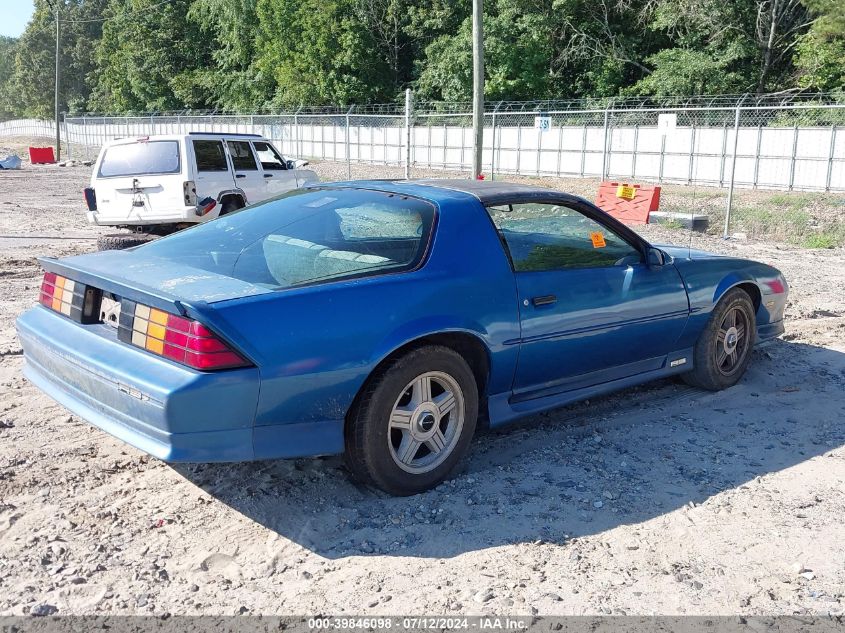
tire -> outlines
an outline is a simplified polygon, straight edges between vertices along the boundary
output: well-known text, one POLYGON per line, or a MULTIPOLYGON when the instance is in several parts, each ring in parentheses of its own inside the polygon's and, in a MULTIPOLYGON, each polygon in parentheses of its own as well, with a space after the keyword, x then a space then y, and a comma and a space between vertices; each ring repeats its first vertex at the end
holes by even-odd
POLYGON ((428 346, 413 350, 390 363, 372 377, 349 414, 345 436, 345 459, 348 468, 357 479, 394 495, 405 496, 420 493, 441 483, 466 455, 476 427, 478 414, 478 390, 474 375, 465 360, 451 349, 440 346, 428 346))
POLYGON ((121 234, 112 234, 101 236, 97 238, 97 246, 99 251, 114 250, 121 250, 141 245, 158 238, 160 236, 144 233, 125 233, 121 234))
POLYGON ((734 288, 726 293, 713 310, 707 325, 697 341, 694 351, 694 369, 681 377, 690 385, 713 391, 725 389, 734 385, 742 378, 750 361, 756 333, 756 319, 752 300, 746 292, 738 288, 734 288), (736 353, 736 358, 731 360, 732 354, 736 353), (728 353, 733 348, 733 353, 728 353))

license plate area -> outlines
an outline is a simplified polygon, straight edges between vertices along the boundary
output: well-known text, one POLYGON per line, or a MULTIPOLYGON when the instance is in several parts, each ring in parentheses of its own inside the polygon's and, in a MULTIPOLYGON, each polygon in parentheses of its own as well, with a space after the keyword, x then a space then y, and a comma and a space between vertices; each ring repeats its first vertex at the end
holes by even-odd
POLYGON ((99 317, 99 321, 116 329, 119 327, 121 303, 110 293, 103 293, 100 304, 99 317))

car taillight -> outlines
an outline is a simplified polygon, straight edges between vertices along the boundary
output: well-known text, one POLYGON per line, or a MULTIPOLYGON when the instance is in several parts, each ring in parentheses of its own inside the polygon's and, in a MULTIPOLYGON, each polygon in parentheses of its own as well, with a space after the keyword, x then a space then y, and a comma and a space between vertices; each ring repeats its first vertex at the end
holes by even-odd
POLYGON ((218 202, 213 198, 207 197, 197 202, 196 208, 196 213, 200 216, 204 216, 215 208, 218 202))
POLYGON ((86 187, 83 191, 85 201, 90 212, 91 211, 97 211, 97 206, 95 190, 90 187, 86 187))
POLYGON ((39 301, 44 306, 67 316, 76 321, 83 323, 91 323, 96 321, 95 314, 95 305, 99 291, 51 272, 45 272, 41 287, 39 301))
POLYGON ((773 280, 765 281, 765 283, 773 294, 782 294, 785 290, 785 286, 782 278, 777 278, 773 280))
POLYGON ((197 204, 197 200, 196 187, 194 181, 184 181, 183 184, 183 191, 185 203, 186 206, 193 206, 197 204))
POLYGON ((249 366, 248 362, 235 352, 210 330, 199 322, 162 311, 145 305, 122 300, 118 336, 120 340, 158 355, 200 370, 215 370, 249 366))

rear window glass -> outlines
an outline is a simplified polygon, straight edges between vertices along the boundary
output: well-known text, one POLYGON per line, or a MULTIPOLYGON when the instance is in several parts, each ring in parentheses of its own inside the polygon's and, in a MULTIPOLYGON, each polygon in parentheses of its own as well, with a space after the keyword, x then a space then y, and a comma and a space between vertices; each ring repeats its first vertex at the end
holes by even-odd
POLYGON ((423 260, 432 231, 436 211, 431 204, 417 199, 381 192, 351 189, 326 189, 322 190, 295 190, 279 197, 143 246, 145 253, 270 288, 283 288, 347 278, 413 269, 423 260))
POLYGON ((133 176, 138 175, 177 173, 181 170, 178 141, 155 141, 116 145, 108 148, 105 152, 99 170, 99 177, 133 176))
POLYGON ((193 146, 196 160, 197 170, 201 172, 215 172, 219 171, 224 172, 228 171, 228 167, 224 151, 222 142, 209 140, 193 140, 193 146))

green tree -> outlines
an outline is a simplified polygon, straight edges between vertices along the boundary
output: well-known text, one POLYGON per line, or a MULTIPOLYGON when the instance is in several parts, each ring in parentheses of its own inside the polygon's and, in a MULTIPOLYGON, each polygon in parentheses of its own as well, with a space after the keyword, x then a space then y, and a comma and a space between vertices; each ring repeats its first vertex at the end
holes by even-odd
MULTIPOLYGON (((551 97, 555 78, 551 67, 554 28, 552 2, 524 4, 514 0, 501 0, 489 6, 484 18, 485 62, 485 95, 492 100, 517 99, 541 99, 551 97)), ((441 34, 425 48, 425 56, 419 65, 420 72, 416 87, 423 98, 453 101, 468 100, 472 94, 472 29, 470 16, 465 16, 455 34, 441 34)))
POLYGON ((273 96, 274 86, 272 79, 257 70, 255 61, 259 53, 257 42, 259 23, 256 0, 195 0, 188 11, 188 18, 196 22, 205 38, 213 43, 211 55, 214 63, 205 69, 198 69, 195 74, 196 80, 207 90, 214 105, 225 110, 245 112, 258 109, 264 106, 273 96))
MULTIPOLYGON (((54 108, 55 54, 55 13, 46 0, 36 0, 34 14, 15 47, 14 64, 10 85, 14 98, 16 112, 21 115, 50 118, 54 108)), ((82 110, 86 108, 91 88, 91 75, 95 67, 92 44, 100 37, 101 23, 96 20, 109 0, 73 0, 66 2, 57 1, 60 5, 59 17, 61 22, 60 61, 62 72, 60 87, 60 110, 82 110)))
POLYGON ((96 82, 91 99, 92 106, 99 111, 115 112, 162 111, 190 108, 206 108, 214 104, 215 96, 203 82, 203 71, 214 63, 211 52, 215 43, 203 33, 199 25, 188 17, 190 0, 177 0, 164 4, 156 0, 110 0, 104 14, 106 20, 96 50, 97 71, 96 82))
POLYGON ((365 21, 355 0, 258 0, 258 51, 255 66, 262 81, 272 81, 275 85, 271 105, 277 107, 304 104, 345 104, 378 102, 392 98, 389 66, 378 52, 377 42, 372 32, 364 27, 365 21))
POLYGON ((802 36, 798 44, 794 63, 799 74, 798 85, 803 88, 821 91, 845 91, 845 33, 845 5, 839 0, 806 0, 814 20, 809 32, 802 36))
POLYGON ((16 109, 14 94, 11 85, 12 76, 14 68, 15 48, 17 44, 17 39, 0 35, 0 120, 5 120, 13 117, 16 109))

